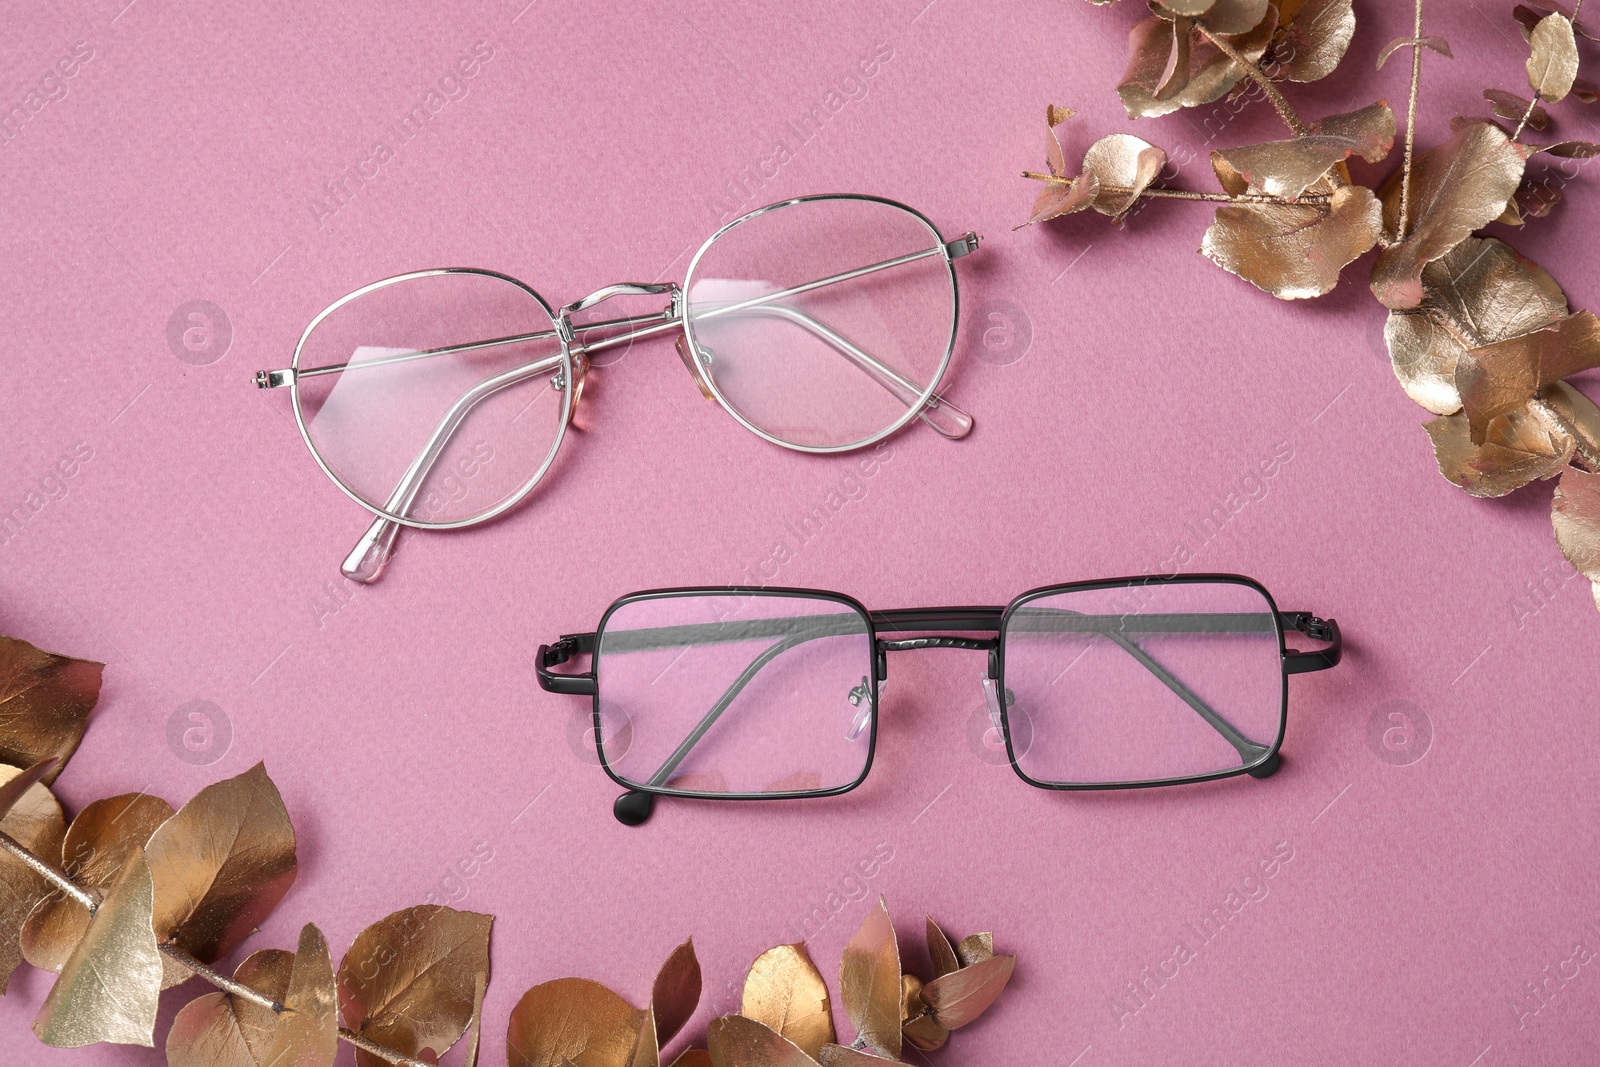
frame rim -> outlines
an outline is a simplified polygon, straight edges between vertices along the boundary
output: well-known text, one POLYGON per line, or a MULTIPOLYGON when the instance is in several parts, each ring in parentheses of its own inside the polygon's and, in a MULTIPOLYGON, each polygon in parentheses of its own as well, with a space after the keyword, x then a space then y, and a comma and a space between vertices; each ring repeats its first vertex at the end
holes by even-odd
POLYGON ((690 586, 643 590, 625 595, 608 606, 595 628, 595 643, 591 667, 595 682, 591 710, 596 750, 602 769, 613 782, 626 790, 649 795, 690 799, 749 801, 806 799, 839 796, 857 789, 870 773, 876 754, 879 702, 879 682, 877 668, 877 634, 869 610, 857 599, 841 592, 796 587, 690 586), (631 782, 613 770, 604 750, 600 704, 603 691, 601 669, 604 657, 603 640, 607 623, 618 608, 640 601, 695 596, 731 596, 819 599, 840 603, 852 609, 865 622, 869 656, 867 676, 870 684, 871 711, 869 716, 867 753, 859 775, 848 784, 817 790, 746 793, 718 793, 680 790, 631 782))
POLYGON ((700 245, 684 273, 681 325, 697 363, 699 347, 692 323, 689 294, 700 260, 718 239, 735 227, 782 208, 810 202, 849 200, 881 204, 907 213, 929 230, 939 248, 950 286, 952 312, 949 338, 935 375, 919 396, 915 405, 886 428, 856 442, 841 445, 807 446, 785 441, 761 429, 739 412, 723 394, 713 378, 702 369, 702 376, 719 406, 742 426, 764 440, 789 450, 813 454, 832 454, 850 452, 871 446, 899 431, 926 409, 928 400, 936 392, 948 369, 959 334, 960 304, 958 277, 943 234, 928 217, 908 205, 889 198, 869 194, 827 193, 794 197, 756 208, 721 226, 700 245))
POLYGON ((1270 610, 1278 645, 1278 667, 1280 679, 1280 704, 1278 728, 1272 745, 1264 756, 1248 765, 1195 775, 1109 783, 1060 783, 1035 779, 1020 767, 1013 742, 1008 707, 1004 699, 1000 701, 1002 726, 1010 766, 1025 783, 1036 788, 1059 792, 1078 792, 1149 788, 1193 784, 1240 776, 1267 765, 1278 757, 1286 734, 1289 690, 1285 654, 1287 649, 1281 613, 1269 590, 1258 580, 1239 573, 1204 573, 1131 576, 1050 585, 1033 588, 1019 595, 1006 605, 999 624, 996 684, 1002 695, 1005 691, 1005 662, 1009 620, 1014 610, 1035 599, 1064 592, 1157 585, 1215 584, 1241 585, 1253 589, 1264 598, 1270 610))
POLYGON ((448 522, 430 522, 396 515, 363 499, 332 469, 311 439, 301 408, 299 366, 304 346, 313 332, 329 315, 358 298, 391 285, 422 278, 449 275, 473 275, 494 278, 511 284, 533 298, 549 320, 561 347, 562 370, 570 383, 573 377, 571 351, 566 341, 555 328, 555 312, 541 294, 519 279, 500 272, 481 268, 451 267, 412 271, 371 282, 346 294, 323 309, 307 324, 297 342, 290 367, 295 373, 290 383, 290 398, 296 424, 303 441, 320 469, 348 497, 377 518, 418 529, 457 529, 481 524, 497 518, 523 501, 547 473, 562 445, 571 417, 572 389, 564 390, 560 424, 547 456, 532 477, 500 504, 475 516, 448 522))

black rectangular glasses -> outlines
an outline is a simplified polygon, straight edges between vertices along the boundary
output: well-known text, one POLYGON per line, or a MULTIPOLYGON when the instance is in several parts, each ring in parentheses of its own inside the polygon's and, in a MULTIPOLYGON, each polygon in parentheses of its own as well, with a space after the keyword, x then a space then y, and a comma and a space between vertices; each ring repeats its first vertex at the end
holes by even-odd
POLYGON ((983 684, 992 725, 1003 737, 1009 762, 1026 783, 1046 789, 1108 789, 1196 782, 1244 774, 1265 779, 1277 770, 1286 720, 1288 675, 1331 668, 1342 658, 1338 624, 1306 612, 1281 612, 1259 582, 1227 574, 1114 579, 1043 587, 1023 594, 1005 606, 870 611, 845 594, 799 589, 695 588, 640 592, 619 599, 606 611, 596 633, 572 634, 539 649, 536 672, 545 691, 592 696, 596 747, 606 773, 627 790, 613 808, 619 821, 635 826, 648 818, 658 795, 745 800, 831 796, 849 791, 864 781, 874 757, 880 684, 886 679, 888 652, 927 648, 968 649, 989 654, 983 684), (1288 629, 1328 646, 1311 652, 1287 648, 1288 629), (558 673, 553 668, 583 653, 592 657, 587 673, 558 673))

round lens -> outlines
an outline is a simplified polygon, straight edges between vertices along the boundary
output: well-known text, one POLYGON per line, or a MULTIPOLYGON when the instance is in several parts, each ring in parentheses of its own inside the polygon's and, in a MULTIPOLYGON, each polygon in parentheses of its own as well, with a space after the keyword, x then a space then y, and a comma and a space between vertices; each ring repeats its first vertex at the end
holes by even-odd
POLYGON ((1080 589, 1032 597, 1009 610, 1003 636, 1004 674, 1016 767, 1033 781, 1059 785, 1136 784, 1203 776, 1260 765, 1279 742, 1285 709, 1279 623, 1270 602, 1258 589, 1238 582, 1155 583, 1080 589), (1026 746, 1018 744, 1015 723, 1024 716, 1032 737, 1026 746))
POLYGON ((935 227, 907 208, 868 198, 823 197, 789 202, 756 212, 729 225, 702 248, 690 268, 686 288, 686 331, 702 373, 723 404, 747 426, 776 443, 803 450, 832 451, 863 446, 893 431, 919 412, 945 369, 953 340, 956 310, 954 274, 935 227))
POLYGON ((499 513, 526 493, 548 467, 565 428, 574 378, 546 306, 532 291, 501 275, 473 271, 431 271, 376 283, 340 301, 314 321, 301 341, 295 360, 296 413, 313 450, 332 477, 353 497, 383 516, 416 526, 461 526, 499 513))

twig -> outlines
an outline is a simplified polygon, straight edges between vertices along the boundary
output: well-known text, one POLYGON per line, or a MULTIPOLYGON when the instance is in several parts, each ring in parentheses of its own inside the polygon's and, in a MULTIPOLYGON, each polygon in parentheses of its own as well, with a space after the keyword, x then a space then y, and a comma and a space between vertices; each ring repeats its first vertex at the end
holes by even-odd
MULTIPOLYGON (((1305 195, 1296 200, 1265 194, 1246 194, 1234 195, 1154 187, 1149 187, 1139 192, 1140 197, 1159 198, 1226 203, 1260 203, 1282 205, 1324 204, 1330 201, 1331 197, 1323 194, 1305 195)), ((1066 186, 1071 185, 1074 179, 1037 172, 1023 171, 1024 177, 1053 184, 1066 186)), ((1128 192, 1132 190, 1110 186, 1102 186, 1108 192, 1128 192)))
POLYGON ((1529 104, 1511 137, 1512 142, 1517 142, 1541 101, 1541 94, 1539 90, 1535 89, 1529 104))
POLYGON ((1411 79, 1409 88, 1407 120, 1399 217, 1395 236, 1399 242, 1406 239, 1409 223, 1409 213, 1415 139, 1415 122, 1420 82, 1422 56, 1423 0, 1415 0, 1411 79))
MULTIPOLYGON (((278 1013, 285 1011, 284 1005, 206 965, 173 943, 168 942, 157 945, 163 955, 227 993, 278 1013)), ((36 855, 4 832, 0 832, 0 850, 12 855, 47 881, 57 890, 86 908, 93 914, 99 905, 99 900, 73 880, 68 874, 36 855)), ((349 1044, 398 1067, 429 1067, 424 1063, 375 1042, 344 1027, 339 1027, 339 1038, 349 1044)))
POLYGON ((1243 68, 1248 76, 1260 87, 1284 122, 1297 136, 1308 134, 1310 129, 1277 87, 1256 64, 1246 59, 1233 45, 1209 30, 1202 21, 1196 20, 1193 25, 1201 34, 1231 60, 1243 68))
POLYGON ((1600 473, 1600 443, 1587 438, 1578 426, 1571 422, 1540 393, 1530 403, 1535 412, 1549 425, 1557 428, 1576 442, 1576 455, 1591 473, 1600 473))

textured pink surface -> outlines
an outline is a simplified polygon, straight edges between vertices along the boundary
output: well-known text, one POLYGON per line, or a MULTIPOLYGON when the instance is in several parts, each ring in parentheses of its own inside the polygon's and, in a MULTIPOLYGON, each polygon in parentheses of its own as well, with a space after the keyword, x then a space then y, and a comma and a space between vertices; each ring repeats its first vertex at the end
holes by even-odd
MULTIPOLYGON (((0 631, 108 663, 101 710, 59 790, 72 807, 114 792, 149 788, 173 802, 265 758, 300 830, 300 881, 251 947, 289 946, 303 921, 321 923, 338 954, 369 921, 434 894, 497 915, 485 1062, 502 1062, 506 1013, 528 985, 576 972, 641 1000, 668 949, 692 933, 707 967, 708 997, 692 1028, 734 1007, 745 964, 802 924, 825 973, 878 892, 914 944, 924 908, 959 933, 987 927, 1023 960, 1003 1002, 934 1060, 965 1063, 1581 1063, 1600 1057, 1598 949, 1596 615, 1582 582, 1566 578, 1549 530, 1547 488, 1479 503, 1440 480, 1416 409, 1392 380, 1361 263, 1346 290, 1314 306, 1276 303, 1195 256, 1206 215, 1192 205, 1158 204, 1119 231, 1097 216, 1012 233, 1034 191, 1016 172, 1040 161, 1047 100, 1083 111, 1072 137, 1126 128, 1190 154, 1177 183, 1207 189, 1206 144, 1282 136, 1264 108, 1206 124, 1196 115, 1129 124, 1113 95, 1133 10, 1064 2, 711 3, 474 2, 432 12, 378 4, 10 3, 0 53, 0 104, 20 103, 74 47, 93 54, 0 148, 0 334, 5 343, 0 507, 47 500, 0 548, 0 631), (801 544, 789 525, 838 485, 855 460, 795 456, 765 445, 701 399, 666 342, 645 343, 594 375, 583 425, 534 504, 474 533, 409 537, 381 586, 344 585, 335 568, 366 520, 313 466, 283 395, 252 389, 251 371, 284 365, 308 317, 357 284, 419 266, 481 265, 517 274, 560 303, 615 280, 681 276, 689 252, 728 212, 792 194, 838 190, 888 194, 988 241, 960 270, 965 314, 948 390, 979 422, 961 445, 915 427, 828 526, 801 544), (895 656, 876 768, 863 789, 834 801, 762 805, 664 804, 644 830, 612 821, 614 789, 573 738, 583 702, 538 691, 530 659, 538 642, 594 623, 609 600, 636 587, 755 579, 842 589, 875 606, 1001 602, 1032 584, 1156 569, 1182 543, 1195 570, 1241 570, 1265 581, 1285 607, 1338 616, 1350 649, 1337 672, 1293 679, 1285 769, 1272 780, 1088 796, 1032 791, 973 740, 982 658, 945 650, 895 656), (187 300, 212 300, 231 320, 231 347, 205 366, 174 358, 167 321, 187 300), (177 708, 209 700, 231 724, 231 746, 208 766, 168 738, 177 708), (409 142, 391 128, 475 47, 492 54, 409 142), (810 141, 789 130, 877 49, 890 56, 810 141), (1195 932, 1231 891, 1250 901, 1219 930, 1195 932), (340 204, 324 188, 359 169, 369 177, 340 204), (1206 516, 1247 490, 1255 496, 1219 524, 1206 516), (1274 477, 1241 484, 1276 453, 1274 477), (850 872, 877 853, 864 889, 850 872)), ((1489 83, 1518 88, 1525 54, 1505 0, 1433 5, 1428 28, 1450 38, 1458 60, 1427 59, 1424 144, 1489 83)), ((1509 237, 1563 281, 1575 306, 1598 306, 1600 191, 1583 171, 1549 223, 1509 237)), ((1354 52, 1312 115, 1404 95, 1405 62, 1371 74, 1378 46, 1409 29, 1409 5, 1364 3, 1354 52)), ((161 1062, 149 1050, 44 1050, 28 1030, 49 983, 25 971, 0 1009, 0 1061, 83 1065, 161 1062)), ((1596 135, 1575 103, 1560 109, 1568 135, 1596 135)))

